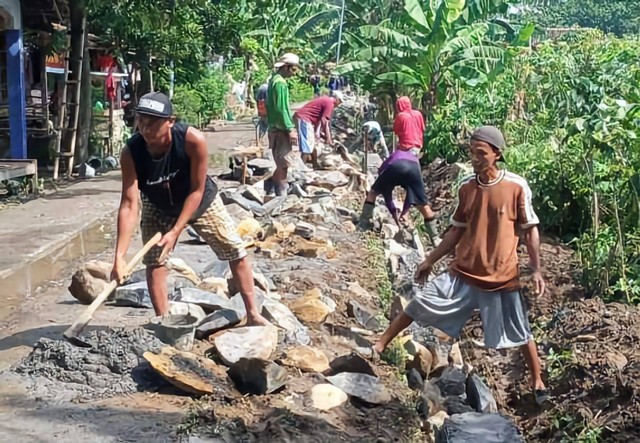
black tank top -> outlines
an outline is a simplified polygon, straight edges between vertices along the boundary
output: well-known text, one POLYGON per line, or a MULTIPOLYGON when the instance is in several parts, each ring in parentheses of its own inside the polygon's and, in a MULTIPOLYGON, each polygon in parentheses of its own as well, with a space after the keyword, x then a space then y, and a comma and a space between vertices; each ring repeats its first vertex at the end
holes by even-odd
MULTIPOLYGON (((190 159, 185 150, 186 134, 189 126, 176 124, 171 128, 172 142, 170 149, 164 156, 156 159, 152 157, 147 148, 147 143, 139 133, 135 133, 127 142, 134 164, 138 181, 138 188, 149 201, 166 215, 172 217, 178 217, 182 210, 185 200, 191 192, 191 168, 190 159)), ((191 221, 195 220, 201 216, 213 202, 218 190, 216 185, 211 178, 207 176, 203 198, 191 221)))

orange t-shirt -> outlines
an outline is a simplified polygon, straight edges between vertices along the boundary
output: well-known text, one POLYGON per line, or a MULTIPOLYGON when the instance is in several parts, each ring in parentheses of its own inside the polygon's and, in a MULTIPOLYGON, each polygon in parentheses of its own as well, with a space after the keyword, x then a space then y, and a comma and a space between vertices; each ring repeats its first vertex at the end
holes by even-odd
POLYGON ((475 174, 464 178, 458 194, 458 204, 451 220, 452 225, 466 229, 456 248, 455 258, 451 265, 451 270, 472 285, 487 291, 516 290, 520 288, 517 249, 519 239, 517 228, 526 229, 540 223, 532 206, 532 193, 525 179, 515 174, 502 170, 497 179, 487 184, 481 183, 475 174))

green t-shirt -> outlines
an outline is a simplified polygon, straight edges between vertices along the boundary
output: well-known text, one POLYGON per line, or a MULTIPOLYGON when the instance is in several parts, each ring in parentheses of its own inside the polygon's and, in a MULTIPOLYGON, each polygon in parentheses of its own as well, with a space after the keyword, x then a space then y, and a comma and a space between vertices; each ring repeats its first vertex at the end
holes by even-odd
POLYGON ((266 104, 267 110, 267 120, 269 129, 290 130, 294 128, 293 120, 289 102, 289 90, 286 81, 282 75, 275 73, 269 82, 266 104))

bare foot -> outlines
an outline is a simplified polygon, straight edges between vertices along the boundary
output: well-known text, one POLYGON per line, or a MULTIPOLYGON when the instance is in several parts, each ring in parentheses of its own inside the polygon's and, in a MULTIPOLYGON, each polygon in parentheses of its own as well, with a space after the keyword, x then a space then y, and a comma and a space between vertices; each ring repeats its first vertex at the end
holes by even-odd
POLYGON ((255 314, 257 315, 248 316, 247 319, 246 326, 275 326, 260 314, 255 314))

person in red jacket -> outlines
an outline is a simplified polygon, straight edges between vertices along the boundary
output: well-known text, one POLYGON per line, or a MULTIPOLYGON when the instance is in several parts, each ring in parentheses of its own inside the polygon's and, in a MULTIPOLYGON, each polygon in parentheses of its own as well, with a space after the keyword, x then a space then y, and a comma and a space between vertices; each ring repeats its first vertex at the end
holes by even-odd
POLYGON ((398 138, 397 150, 410 151, 417 156, 422 148, 425 128, 425 123, 424 118, 421 112, 413 109, 409 97, 404 96, 397 99, 396 106, 397 113, 394 122, 393 130, 398 138))

